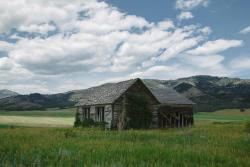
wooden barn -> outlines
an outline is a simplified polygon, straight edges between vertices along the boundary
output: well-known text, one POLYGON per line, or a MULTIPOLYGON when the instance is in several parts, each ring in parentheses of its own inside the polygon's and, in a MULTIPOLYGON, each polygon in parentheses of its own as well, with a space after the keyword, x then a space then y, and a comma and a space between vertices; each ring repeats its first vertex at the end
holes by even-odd
POLYGON ((90 119, 96 122, 106 122, 106 127, 108 128, 122 130, 122 129, 139 128, 157 128, 180 127, 189 126, 193 124, 193 105, 194 103, 182 96, 172 89, 167 87, 159 88, 155 88, 145 85, 141 79, 135 79, 116 83, 109 83, 99 86, 87 89, 82 92, 82 96, 77 105, 76 120, 85 121, 90 119))

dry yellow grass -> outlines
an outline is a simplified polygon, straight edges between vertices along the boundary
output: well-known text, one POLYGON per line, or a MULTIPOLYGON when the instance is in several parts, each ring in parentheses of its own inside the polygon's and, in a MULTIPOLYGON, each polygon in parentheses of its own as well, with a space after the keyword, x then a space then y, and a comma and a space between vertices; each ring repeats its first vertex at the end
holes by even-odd
POLYGON ((27 126, 36 127, 72 127, 74 122, 74 118, 73 117, 69 118, 59 117, 37 117, 19 116, 0 116, 0 124, 11 125, 27 126))

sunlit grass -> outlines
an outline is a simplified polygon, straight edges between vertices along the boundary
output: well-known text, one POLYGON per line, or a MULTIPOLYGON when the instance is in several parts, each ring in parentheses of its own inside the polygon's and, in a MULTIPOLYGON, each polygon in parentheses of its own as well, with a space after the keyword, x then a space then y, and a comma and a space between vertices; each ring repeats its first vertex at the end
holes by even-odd
MULTIPOLYGON (((68 117, 63 114, 56 117, 57 112, 51 109, 44 114, 34 112, 20 113, 16 117, 14 113, 0 116, 0 166, 102 166, 119 166, 160 166, 223 166, 229 167, 242 166, 250 166, 250 134, 246 127, 246 122, 249 110, 242 112, 238 110, 227 110, 211 113, 201 113, 195 114, 195 125, 192 127, 181 129, 151 130, 133 130, 120 132, 116 131, 104 131, 96 129, 53 128, 44 128, 56 126, 64 127, 73 125, 74 120, 74 116, 68 117), (16 126, 32 126, 32 128, 18 127, 16 126), (44 127, 42 128, 34 128, 35 127, 44 127)), ((63 112, 72 112, 63 110, 63 112)))
POLYGON ((221 110, 214 112, 200 112, 195 114, 194 116, 195 120, 210 121, 228 122, 237 121, 246 121, 250 120, 250 109, 247 109, 243 112, 240 111, 240 109, 224 109, 226 110, 221 110))
POLYGON ((5 125, 12 125, 21 126, 40 127, 72 127, 74 122, 74 117, 38 117, 20 116, 0 116, 0 124, 5 125))
MULTIPOLYGON (((18 111, 0 112, 0 124, 15 125, 24 126, 47 127, 69 126, 73 126, 75 110, 77 110, 75 108, 63 109, 52 108, 45 111, 18 111)), ((250 109, 247 109, 243 112, 240 111, 240 109, 225 109, 227 110, 222 110, 214 112, 204 113, 206 112, 197 113, 196 112, 194 116, 196 124, 198 122, 196 121, 208 122, 206 121, 213 122, 234 122, 245 121, 250 120, 250 109)))
POLYGON ((39 110, 29 111, 1 111, 0 109, 0 116, 28 116, 39 117, 37 116, 46 117, 74 117, 76 110, 76 108, 68 108, 64 109, 54 108, 50 108, 44 111, 39 110))
POLYGON ((51 128, 19 128, 7 127, 0 130, 0 161, 2 165, 13 166, 13 164, 27 166, 35 165, 40 166, 227 166, 250 166, 250 136, 245 130, 245 123, 212 124, 214 123, 198 124, 193 127, 181 129, 155 130, 140 130, 142 131, 133 130, 120 132, 114 131, 103 131, 95 129, 77 129, 69 128, 65 129, 51 128))

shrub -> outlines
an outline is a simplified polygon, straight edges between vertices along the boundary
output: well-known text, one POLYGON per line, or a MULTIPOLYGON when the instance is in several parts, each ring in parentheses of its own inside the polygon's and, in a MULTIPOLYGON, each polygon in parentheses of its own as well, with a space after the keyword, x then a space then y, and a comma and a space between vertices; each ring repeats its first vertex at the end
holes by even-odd
POLYGON ((94 127, 101 128, 101 129, 105 129, 105 127, 107 124, 107 122, 94 122, 94 127))
POLYGON ((81 127, 89 127, 94 126, 94 121, 91 119, 84 119, 81 123, 81 127))
POLYGON ((76 132, 72 130, 67 130, 64 134, 65 138, 71 138, 76 137, 76 132))
POLYGON ((245 126, 245 129, 247 133, 250 133, 250 121, 248 121, 245 126))
POLYGON ((75 118, 74 127, 78 127, 81 126, 80 114, 78 112, 75 114, 75 118))
POLYGON ((105 122, 94 122, 94 120, 92 119, 85 119, 81 121, 80 118, 80 114, 78 113, 76 113, 75 118, 74 127, 96 127, 104 129, 107 123, 105 122))
POLYGON ((241 107, 240 112, 245 112, 245 110, 246 109, 242 108, 241 107))

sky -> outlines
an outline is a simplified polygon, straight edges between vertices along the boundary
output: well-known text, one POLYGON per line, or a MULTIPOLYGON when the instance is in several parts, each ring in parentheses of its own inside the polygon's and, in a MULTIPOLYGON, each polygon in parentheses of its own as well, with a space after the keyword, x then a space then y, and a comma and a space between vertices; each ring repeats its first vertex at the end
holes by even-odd
POLYGON ((24 94, 37 92, 42 93, 55 93, 86 88, 108 82, 115 82, 135 78, 146 78, 167 80, 199 75, 207 75, 244 78, 250 79, 250 1, 246 0, 151 0, 72 0, 16 0, 10 1, 0 0, 0 89, 9 89, 24 94))

